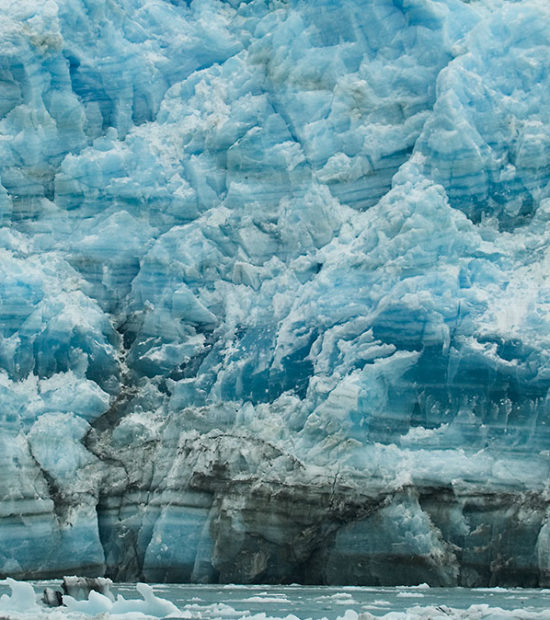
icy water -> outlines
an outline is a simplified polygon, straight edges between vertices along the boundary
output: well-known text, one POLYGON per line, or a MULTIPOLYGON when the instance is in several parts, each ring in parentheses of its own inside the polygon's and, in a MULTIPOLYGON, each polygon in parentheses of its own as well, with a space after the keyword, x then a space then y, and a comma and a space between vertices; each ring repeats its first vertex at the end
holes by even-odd
MULTIPOLYGON (((459 618, 496 620, 500 618, 539 619, 550 619, 550 590, 489 588, 485 589, 409 587, 322 587, 293 585, 289 586, 266 586, 154 584, 153 589, 157 597, 170 601, 176 605, 181 613, 153 613, 154 605, 143 609, 144 615, 128 613, 112 615, 105 611, 97 616, 98 609, 83 610, 76 613, 61 607, 55 610, 43 608, 36 614, 21 612, 14 615, 8 610, 8 616, 0 615, 11 619, 52 618, 58 620, 80 618, 150 618, 155 617, 174 618, 179 617, 213 619, 258 618, 285 618, 289 616, 300 618, 357 620, 359 614, 365 613, 359 618, 380 617, 391 614, 390 618, 459 618)), ((129 602, 140 598, 136 590, 136 584, 116 584, 112 589, 114 594, 121 594, 129 602)), ((33 582, 36 594, 40 593, 46 586, 59 588, 60 581, 33 582)), ((10 593, 6 582, 0 582, 0 594, 10 593)), ((0 604, 0 612, 6 612, 0 604)))
MULTIPOLYGON (((154 587, 156 594, 175 603, 179 608, 199 612, 203 618, 232 618, 257 614, 264 612, 269 616, 282 617, 289 615, 306 618, 334 620, 344 615, 347 609, 360 613, 366 611, 376 616, 383 616, 391 612, 405 612, 414 607, 446 607, 465 610, 474 605, 484 605, 509 611, 520 609, 527 612, 541 612, 550 610, 550 590, 524 589, 499 589, 377 587, 254 586, 218 585, 159 585, 154 587), (214 604, 223 604, 231 609, 224 610, 214 604)), ((131 585, 117 588, 126 597, 135 596, 135 587, 131 585)))

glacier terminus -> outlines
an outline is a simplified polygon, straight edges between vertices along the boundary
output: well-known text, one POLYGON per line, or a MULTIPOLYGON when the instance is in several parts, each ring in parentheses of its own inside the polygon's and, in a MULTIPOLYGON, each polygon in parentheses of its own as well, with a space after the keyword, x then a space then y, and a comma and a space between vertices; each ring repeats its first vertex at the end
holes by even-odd
POLYGON ((550 3, 541 0, 0 0, 0 576, 26 580, 77 574, 131 581, 467 586, 549 586, 550 575, 550 3))

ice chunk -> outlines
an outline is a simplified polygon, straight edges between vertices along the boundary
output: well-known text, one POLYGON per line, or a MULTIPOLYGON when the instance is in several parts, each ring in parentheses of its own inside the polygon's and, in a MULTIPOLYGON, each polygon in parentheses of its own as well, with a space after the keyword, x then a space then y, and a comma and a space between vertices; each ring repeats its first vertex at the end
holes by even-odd
POLYGON ((11 590, 11 595, 4 594, 0 596, 0 609, 10 611, 25 613, 40 613, 40 609, 37 603, 35 592, 31 584, 17 581, 7 577, 6 582, 9 586, 11 590))
POLYGON ((69 595, 63 595, 63 602, 69 612, 79 612, 89 615, 107 613, 111 615, 140 613, 147 617, 161 618, 168 617, 189 617, 183 613, 171 602, 155 596, 152 587, 143 583, 138 583, 135 587, 144 600, 124 599, 120 594, 114 602, 107 596, 95 590, 89 591, 88 600, 83 601, 77 600, 69 595))

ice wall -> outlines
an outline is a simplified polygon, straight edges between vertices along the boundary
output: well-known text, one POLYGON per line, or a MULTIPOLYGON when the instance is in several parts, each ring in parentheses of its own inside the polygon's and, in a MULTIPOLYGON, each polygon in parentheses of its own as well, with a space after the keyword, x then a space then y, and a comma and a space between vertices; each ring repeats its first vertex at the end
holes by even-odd
POLYGON ((549 460, 550 454, 550 158, 550 10, 545 0, 272 0, 119 0, 0 0, 0 443, 0 574, 21 577, 101 573, 120 579, 454 585, 543 585, 550 582, 549 460))

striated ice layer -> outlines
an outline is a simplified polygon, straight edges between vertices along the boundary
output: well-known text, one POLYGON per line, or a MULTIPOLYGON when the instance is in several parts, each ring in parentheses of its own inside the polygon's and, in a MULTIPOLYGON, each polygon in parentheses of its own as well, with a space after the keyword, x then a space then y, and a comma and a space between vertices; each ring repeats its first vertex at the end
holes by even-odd
POLYGON ((306 1, 130 0, 108 3, 91 0, 0 0, 0 545, 0 574, 25 578, 81 573, 125 580, 465 585, 544 585, 550 583, 550 395, 550 111, 550 11, 544 0, 338 0, 306 1))

